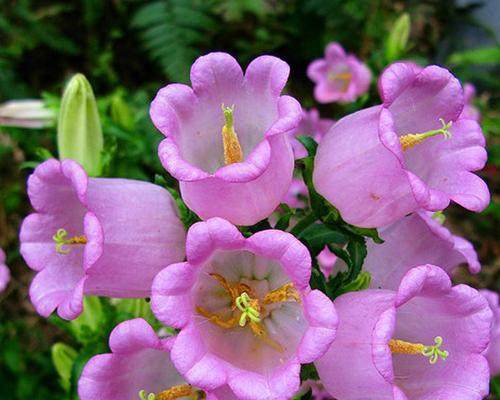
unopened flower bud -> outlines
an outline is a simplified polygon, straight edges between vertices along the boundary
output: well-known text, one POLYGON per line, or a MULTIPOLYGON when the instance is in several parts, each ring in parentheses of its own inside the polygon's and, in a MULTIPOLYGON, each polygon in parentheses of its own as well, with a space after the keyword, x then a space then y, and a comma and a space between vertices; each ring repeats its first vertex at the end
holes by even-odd
POLYGON ((57 136, 59 155, 60 159, 72 159, 79 162, 91 176, 98 176, 101 171, 101 154, 103 147, 103 135, 95 97, 92 88, 83 74, 77 74, 71 78, 66 87, 62 98, 58 124, 58 132, 57 136))

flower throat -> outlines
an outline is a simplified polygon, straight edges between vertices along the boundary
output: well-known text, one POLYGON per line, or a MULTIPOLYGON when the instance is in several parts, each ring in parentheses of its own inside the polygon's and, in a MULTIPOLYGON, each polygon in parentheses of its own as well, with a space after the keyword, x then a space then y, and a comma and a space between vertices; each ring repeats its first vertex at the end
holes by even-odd
POLYGON ((440 128, 435 130, 431 130, 426 132, 413 134, 405 134, 399 138, 403 151, 405 151, 424 141, 427 138, 439 135, 443 135, 445 139, 451 139, 451 134, 449 130, 452 125, 452 121, 446 123, 441 117, 439 120, 443 126, 440 128))
POLYGON ((225 290, 231 299, 231 309, 234 315, 229 318, 225 318, 219 314, 213 313, 200 306, 196 306, 196 311, 201 315, 214 324, 225 329, 230 329, 238 327, 243 328, 248 325, 254 335, 279 352, 284 352, 283 346, 270 337, 262 323, 266 306, 287 301, 291 299, 300 304, 301 300, 299 294, 294 286, 291 282, 286 283, 280 287, 267 293, 262 299, 258 299, 253 289, 248 285, 244 283, 230 283, 222 276, 216 273, 208 274, 219 283, 225 290), (235 316, 234 312, 238 312, 235 316))

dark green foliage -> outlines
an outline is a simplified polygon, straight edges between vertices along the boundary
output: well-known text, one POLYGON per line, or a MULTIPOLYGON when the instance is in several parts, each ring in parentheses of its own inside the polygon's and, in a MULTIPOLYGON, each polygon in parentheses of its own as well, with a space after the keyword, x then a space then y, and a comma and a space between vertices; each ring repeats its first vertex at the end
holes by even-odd
POLYGON ((340 271, 334 276, 326 279, 315 261, 313 265, 313 272, 311 278, 311 287, 321 289, 332 299, 349 290, 358 290, 364 288, 366 281, 366 276, 360 281, 359 276, 361 272, 363 263, 367 253, 365 237, 369 237, 377 243, 383 243, 375 229, 368 229, 355 227, 343 221, 338 211, 315 190, 312 179, 317 143, 310 137, 298 137, 300 141, 308 151, 308 156, 297 161, 297 166, 301 171, 309 193, 310 210, 290 231, 294 235, 307 245, 313 257, 317 256, 326 246, 347 265, 347 271, 340 271))
POLYGON ((135 15, 132 21, 132 26, 140 30, 145 49, 149 52, 152 59, 158 62, 164 72, 173 81, 187 82, 189 78, 189 67, 194 59, 199 55, 198 49, 209 43, 210 37, 210 32, 216 28, 216 22, 210 15, 210 2, 198 0, 163 0, 152 2, 141 7, 135 15))

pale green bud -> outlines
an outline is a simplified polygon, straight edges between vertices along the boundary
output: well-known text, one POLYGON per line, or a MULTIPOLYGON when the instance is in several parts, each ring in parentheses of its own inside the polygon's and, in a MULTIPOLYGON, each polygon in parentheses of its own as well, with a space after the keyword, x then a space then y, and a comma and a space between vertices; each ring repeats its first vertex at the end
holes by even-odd
POLYGON ((72 369, 76 358, 78 354, 73 348, 63 343, 57 343, 52 346, 51 351, 52 361, 57 372, 60 378, 60 383, 64 390, 68 391, 70 389, 71 377, 72 369))
POLYGON ((72 159, 80 163, 90 176, 98 176, 101 171, 101 153, 103 149, 103 135, 95 97, 92 88, 83 74, 76 74, 71 78, 64 91, 62 99, 59 117, 57 138, 59 154, 59 159, 72 159))
POLYGON ((396 21, 393 26, 387 38, 386 43, 386 47, 385 51, 386 59, 388 63, 392 62, 402 57, 405 53, 407 49, 408 40, 410 35, 411 23, 409 14, 403 13, 396 21))

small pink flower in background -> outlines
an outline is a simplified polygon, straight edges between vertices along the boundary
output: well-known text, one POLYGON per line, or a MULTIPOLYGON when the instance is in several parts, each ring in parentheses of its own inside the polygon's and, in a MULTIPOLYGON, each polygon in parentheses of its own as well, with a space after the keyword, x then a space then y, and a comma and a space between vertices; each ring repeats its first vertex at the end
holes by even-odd
POLYGON ((335 254, 331 252, 326 245, 325 248, 318 254, 317 259, 320 268, 324 275, 328 278, 332 274, 334 267, 338 260, 338 258, 335 254))
POLYGON ((6 258, 5 254, 1 248, 0 249, 0 293, 4 291, 9 283, 11 278, 9 269, 5 263, 6 258))
POLYGON ((302 208, 306 206, 307 202, 303 198, 308 196, 308 191, 307 187, 301 178, 296 178, 294 177, 290 186, 282 201, 287 204, 293 208, 302 208))
POLYGON ((471 119, 479 122, 481 118, 480 112, 478 108, 473 105, 473 100, 476 95, 476 89, 474 85, 470 83, 464 83, 464 97, 465 103, 464 108, 459 118, 466 119, 471 119))
POLYGON ((307 248, 290 234, 276 230, 261 231, 246 239, 235 226, 218 217, 192 225, 187 236, 187 262, 169 265, 153 280, 152 311, 161 322, 181 330, 172 348, 172 362, 189 383, 206 390, 211 391, 227 384, 239 399, 285 399, 300 388, 300 363, 310 363, 322 355, 335 337, 337 318, 332 303, 322 292, 310 289, 311 260, 307 248))
MULTIPOLYGON (((195 398, 197 389, 186 383, 174 367, 170 358, 170 351, 175 337, 159 338, 150 325, 144 319, 136 319, 122 322, 112 332, 108 343, 112 353, 97 355, 90 359, 83 370, 78 385, 78 392, 81 400, 139 400, 141 391, 144 399, 147 399, 150 393, 154 394, 157 400, 179 398, 195 398)), ((219 397, 212 393, 207 394, 206 400, 218 400, 235 399, 226 388, 219 390, 225 397, 219 397)))
POLYGON ((371 79, 371 73, 367 66, 352 54, 346 54, 343 48, 337 43, 330 43, 325 50, 325 59, 314 60, 309 66, 307 70, 308 77, 315 83, 314 94, 317 101, 321 103, 340 102, 351 102, 355 100, 360 96, 368 91, 371 79))
POLYGON ((313 108, 308 111, 304 109, 302 112, 302 118, 299 125, 292 133, 292 145, 296 159, 302 158, 307 156, 307 151, 299 141, 294 136, 311 136, 318 144, 326 133, 335 122, 333 119, 320 118, 319 110, 313 108))
POLYGON ((84 294, 118 297, 149 297, 153 277, 166 265, 184 259, 185 231, 177 213, 173 199, 165 189, 153 184, 139 181, 122 179, 90 178, 79 164, 71 160, 58 161, 53 159, 40 164, 28 180, 28 195, 36 212, 25 218, 20 230, 21 254, 30 268, 37 271, 30 288, 30 300, 41 315, 47 317, 57 308, 59 316, 65 319, 75 319, 82 311, 84 294))
POLYGON ((460 264, 467 263, 470 273, 478 273, 481 268, 475 251, 471 243, 464 239, 454 235, 426 212, 419 212, 405 217, 389 226, 380 229, 379 233, 384 242, 383 244, 376 244, 369 239, 367 247, 368 253, 362 268, 371 274, 371 283, 370 287, 396 290, 402 278, 411 268, 428 263, 438 265, 451 276, 460 264))
POLYGON ((483 180, 471 172, 482 169, 486 161, 485 140, 479 124, 472 120, 459 119, 464 103, 460 82, 448 70, 435 66, 429 66, 419 73, 405 63, 396 63, 386 68, 379 81, 379 90, 384 101, 383 105, 369 108, 344 117, 331 128, 319 144, 316 158, 313 179, 317 191, 338 208, 345 220, 354 225, 365 227, 379 227, 391 224, 407 214, 420 209, 436 211, 446 208, 451 200, 472 211, 481 211, 488 205, 490 197, 488 189, 483 180))
POLYGON ((47 108, 43 100, 33 99, 24 99, 22 100, 13 100, 0 104, 0 125, 36 129, 47 127, 53 125, 56 117, 53 112, 53 111, 47 108))
POLYGON ((396 291, 372 289, 344 294, 338 297, 334 303, 339 315, 339 324, 336 338, 327 353, 315 363, 322 383, 331 395, 339 400, 367 400, 373 398, 370 394, 377 393, 377 399, 426 400, 442 399, 481 400, 489 393, 489 374, 488 363, 483 353, 489 343, 492 314, 485 298, 474 289, 465 285, 452 286, 449 276, 440 268, 428 264, 412 269, 405 275, 396 291))
POLYGON ((211 53, 196 60, 191 69, 192 88, 186 85, 170 84, 159 91, 151 105, 150 113, 153 123, 166 137, 159 146, 159 157, 165 168, 179 181, 182 196, 188 206, 203 219, 219 216, 239 225, 251 225, 269 216, 280 203, 292 180, 294 161, 288 135, 298 126, 301 116, 301 107, 295 99, 280 94, 288 79, 289 66, 280 59, 269 56, 259 57, 250 63, 244 75, 237 61, 227 53, 211 53))
POLYGON ((493 324, 491 332, 491 339, 488 347, 484 353, 489 363, 491 377, 500 374, 500 310, 499 293, 484 289, 479 291, 487 300, 493 313, 493 324))

